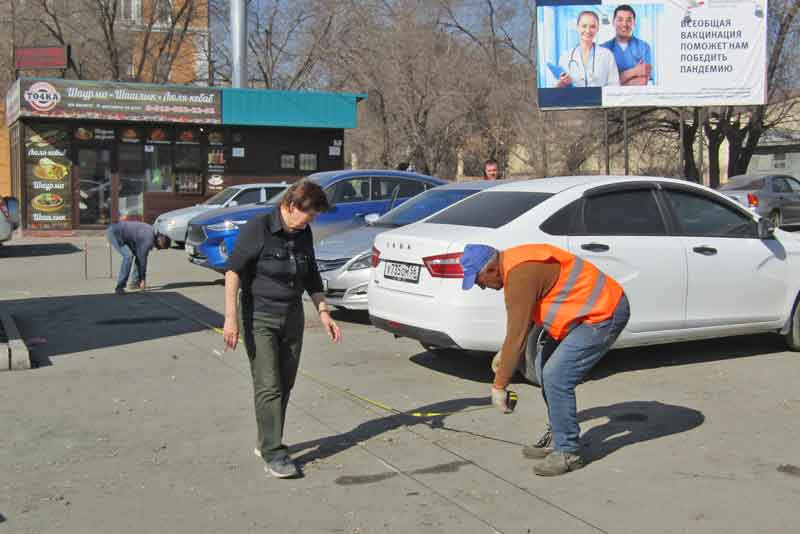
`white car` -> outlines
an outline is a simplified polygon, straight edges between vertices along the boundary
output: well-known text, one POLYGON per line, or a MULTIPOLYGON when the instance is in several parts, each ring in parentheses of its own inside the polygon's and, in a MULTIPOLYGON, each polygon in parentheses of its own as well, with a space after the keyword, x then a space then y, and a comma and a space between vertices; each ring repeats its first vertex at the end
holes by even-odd
POLYGON ((164 213, 158 216, 154 223, 154 227, 158 232, 169 236, 172 241, 179 245, 183 245, 186 241, 189 221, 198 215, 215 209, 266 202, 285 190, 289 185, 285 182, 280 183, 264 183, 237 185, 229 187, 200 204, 164 213))
MULTIPOLYGON (((614 346, 618 348, 772 331, 784 335, 791 350, 800 350, 800 318, 797 303, 800 286, 800 240, 709 188, 666 178, 599 176, 581 176, 512 182, 474 195, 418 223, 377 235, 373 251, 369 311, 373 324, 396 335, 417 339, 427 348, 456 348, 480 351, 498 351, 504 338, 506 319, 502 292, 476 289, 462 291, 459 258, 467 243, 485 243, 500 250, 525 243, 550 243, 588 260, 621 283, 630 299, 631 319, 614 346)), ((534 325, 529 335, 525 358, 521 370, 527 379, 536 382, 532 364, 541 330, 534 325)))
POLYGON ((11 239, 13 232, 19 225, 19 209, 17 200, 13 197, 4 197, 0 199, 0 244, 11 239))

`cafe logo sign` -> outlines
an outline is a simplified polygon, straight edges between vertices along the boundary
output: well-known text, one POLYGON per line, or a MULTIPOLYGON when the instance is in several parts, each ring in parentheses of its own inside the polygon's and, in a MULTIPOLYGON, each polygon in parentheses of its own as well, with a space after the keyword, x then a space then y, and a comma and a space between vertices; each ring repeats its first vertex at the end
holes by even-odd
POLYGON ((51 110, 57 106, 61 99, 61 95, 50 83, 44 82, 36 82, 24 94, 24 98, 34 110, 41 112, 46 112, 51 110))

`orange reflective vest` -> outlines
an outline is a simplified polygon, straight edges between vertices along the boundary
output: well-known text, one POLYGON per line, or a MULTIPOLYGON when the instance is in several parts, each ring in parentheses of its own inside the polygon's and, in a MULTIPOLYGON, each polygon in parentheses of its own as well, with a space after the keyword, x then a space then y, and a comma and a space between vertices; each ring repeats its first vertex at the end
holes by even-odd
POLYGON ((560 340, 568 334, 572 327, 582 322, 597 323, 610 318, 624 292, 621 286, 612 278, 604 274, 593 264, 562 249, 548 244, 533 244, 514 247, 501 252, 501 263, 503 270, 504 286, 508 291, 507 282, 509 273, 517 266, 526 262, 556 262, 560 264, 560 274, 554 286, 534 307, 532 320, 537 324, 542 325, 555 340, 560 340))

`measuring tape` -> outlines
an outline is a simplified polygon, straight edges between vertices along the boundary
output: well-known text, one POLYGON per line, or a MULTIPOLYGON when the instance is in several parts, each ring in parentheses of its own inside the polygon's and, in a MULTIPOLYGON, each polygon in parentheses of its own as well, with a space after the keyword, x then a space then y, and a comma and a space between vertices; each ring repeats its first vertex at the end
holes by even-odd
MULTIPOLYGON (((303 376, 321 385, 326 388, 366 403, 389 413, 397 415, 404 415, 419 418, 428 418, 441 417, 478 411, 490 409, 492 405, 482 406, 447 412, 426 412, 416 411, 410 412, 399 410, 383 403, 358 394, 348 389, 340 387, 325 381, 299 368, 299 373, 303 376)), ((153 295, 158 300, 163 304, 171 308, 187 318, 223 336, 223 330, 184 312, 178 308, 153 295)), ((515 404, 518 399, 517 393, 509 391, 509 399, 510 403, 515 404)), ((240 337, 238 342, 243 343, 243 341, 240 337)))

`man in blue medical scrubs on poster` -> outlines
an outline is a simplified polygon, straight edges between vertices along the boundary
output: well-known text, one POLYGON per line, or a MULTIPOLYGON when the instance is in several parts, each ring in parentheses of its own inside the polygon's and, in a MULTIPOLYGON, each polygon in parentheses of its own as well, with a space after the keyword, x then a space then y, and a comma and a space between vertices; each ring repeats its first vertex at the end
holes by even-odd
POLYGON ((616 37, 600 45, 611 51, 614 55, 619 72, 620 85, 647 85, 652 79, 652 69, 651 50, 649 44, 633 35, 633 31, 636 20, 635 10, 629 5, 625 4, 617 7, 614 11, 613 21, 616 33, 616 37))

